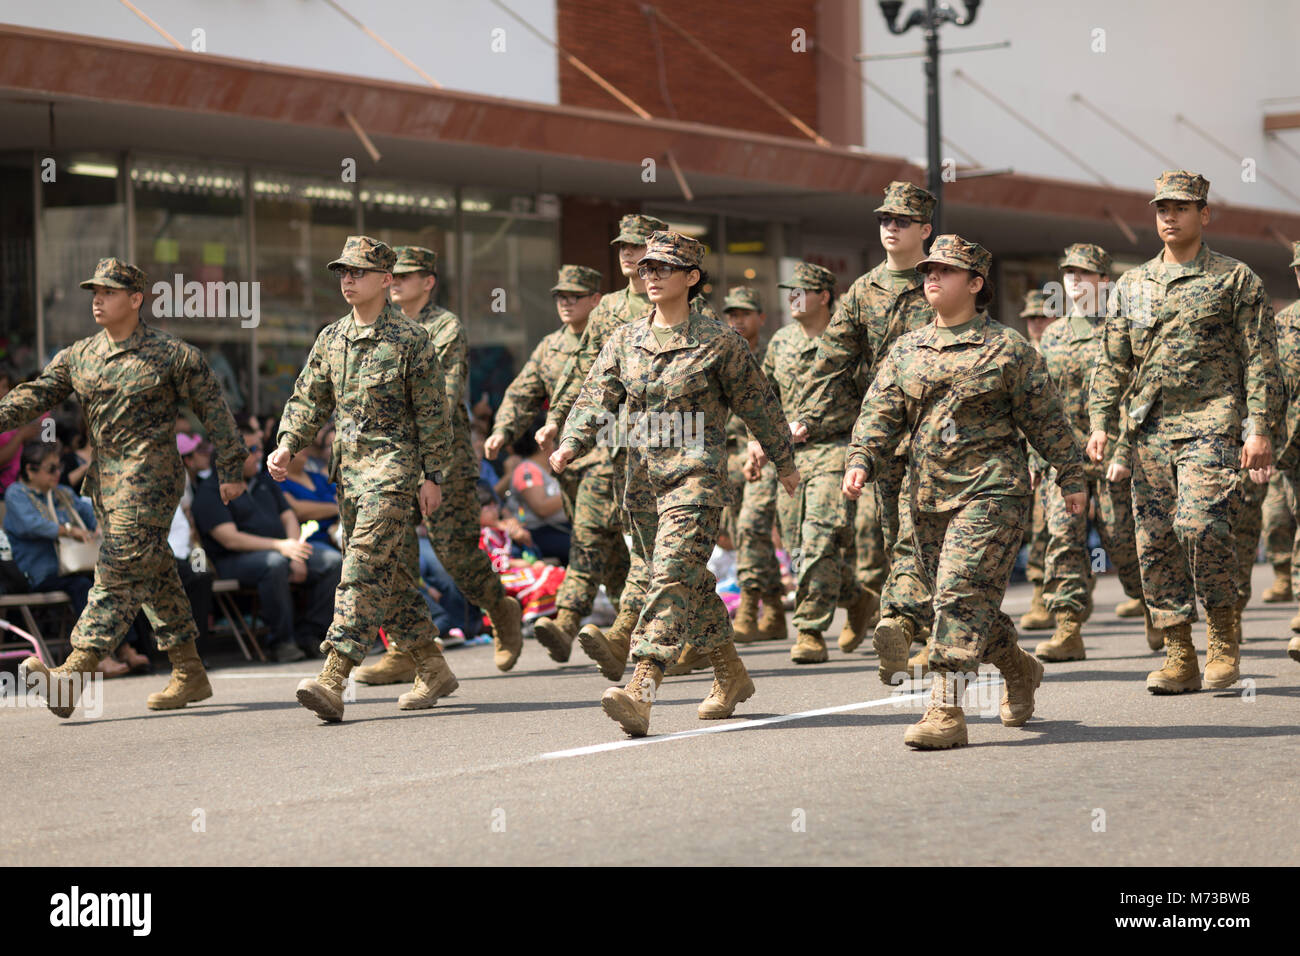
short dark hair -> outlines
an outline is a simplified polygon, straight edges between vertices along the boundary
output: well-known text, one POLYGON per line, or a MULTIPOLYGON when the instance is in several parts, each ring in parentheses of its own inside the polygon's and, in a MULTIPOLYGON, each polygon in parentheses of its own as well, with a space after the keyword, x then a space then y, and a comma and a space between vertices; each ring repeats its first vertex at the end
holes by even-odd
MULTIPOLYGON (((983 284, 980 290, 976 293, 975 302, 976 308, 980 310, 986 309, 994 300, 995 296, 992 284, 990 278, 986 276, 980 276, 983 280, 983 284)), ((980 274, 972 271, 970 275, 975 276, 980 274)))
MULTIPOLYGON (((708 272, 702 268, 698 267, 690 267, 699 271, 699 278, 696 283, 691 286, 688 291, 688 301, 693 300, 697 297, 704 294, 704 289, 709 284, 710 278, 708 272)), ((687 272, 692 271, 687 268, 687 272)))
POLYGON ((24 480, 29 480, 28 469, 40 467, 49 457, 57 457, 58 451, 56 444, 36 440, 26 443, 22 449, 20 463, 21 475, 24 480))

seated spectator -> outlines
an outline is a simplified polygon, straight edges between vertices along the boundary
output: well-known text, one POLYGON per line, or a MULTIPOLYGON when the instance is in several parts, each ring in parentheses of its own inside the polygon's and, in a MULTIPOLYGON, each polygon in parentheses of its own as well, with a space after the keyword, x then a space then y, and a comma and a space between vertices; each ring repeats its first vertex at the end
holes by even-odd
POLYGON ((327 424, 318 431, 315 441, 309 448, 309 456, 305 470, 309 472, 318 472, 328 477, 330 457, 331 457, 335 431, 333 424, 327 424))
MULTIPOLYGON (((93 581, 93 572, 61 575, 56 542, 61 538, 79 541, 91 541, 97 537, 95 515, 89 500, 76 495, 71 489, 58 483, 60 469, 56 444, 36 441, 28 444, 20 457, 20 477, 6 490, 4 528, 11 544, 14 560, 27 578, 32 592, 62 591, 68 594, 74 617, 79 617, 85 606, 93 581), (49 504, 52 496, 54 505, 53 512, 49 504)), ((149 659, 134 646, 140 639, 133 626, 118 650, 118 658, 106 657, 98 669, 108 677, 118 676, 130 670, 151 670, 149 659)))
POLYGON ((426 528, 422 524, 418 527, 419 571, 422 586, 421 594, 429 608, 435 624, 441 634, 452 639, 476 636, 478 632, 477 622, 480 615, 477 608, 469 604, 439 560, 428 538, 426 528))
POLYGON ((89 445, 83 420, 79 414, 77 418, 65 417, 56 420, 56 436, 62 448, 60 483, 67 486, 79 494, 85 475, 93 461, 93 452, 89 445))
MULTIPOLYGON (((0 434, 0 492, 3 492, 18 479, 21 455, 25 444, 35 441, 40 437, 40 419, 0 434)), ((0 399, 9 393, 21 380, 13 368, 6 365, 0 365, 0 399)))
POLYGON ((308 445, 290 460, 285 481, 277 483, 301 525, 309 521, 317 521, 318 529, 307 539, 311 544, 334 548, 331 527, 338 520, 339 511, 335 487, 323 473, 306 471, 311 449, 308 445))
POLYGON ((488 553, 494 569, 498 574, 507 593, 518 600, 521 606, 525 623, 535 622, 538 618, 553 616, 556 612, 556 597, 565 575, 565 569, 531 559, 513 556, 510 534, 500 516, 498 503, 491 487, 484 482, 478 482, 477 494, 480 505, 480 548, 488 553))
POLYGON ((525 457, 512 472, 510 491, 506 500, 507 507, 515 514, 532 539, 534 553, 541 557, 557 558, 562 564, 568 564, 571 535, 571 525, 564 511, 563 502, 559 483, 551 471, 548 459, 549 449, 538 448, 531 427, 524 436, 514 443, 514 450, 525 457))
POLYGON ((186 484, 169 533, 169 544, 173 552, 181 582, 191 606, 202 647, 207 642, 212 611, 214 574, 201 547, 201 538, 193 516, 194 493, 199 472, 208 470, 210 459, 204 441, 198 435, 178 434, 176 438, 178 451, 186 468, 186 484))
POLYGON ((248 489, 228 505, 221 502, 219 477, 212 473, 198 483, 192 512, 204 542, 204 548, 219 577, 237 579, 243 587, 258 587, 262 615, 270 631, 269 646, 277 662, 301 661, 309 652, 314 655, 332 620, 335 594, 340 578, 342 559, 338 551, 299 540, 300 524, 279 487, 262 468, 261 429, 246 421, 241 428, 248 453, 242 472, 248 489), (295 617, 290 584, 306 583, 310 589, 306 614, 295 617))

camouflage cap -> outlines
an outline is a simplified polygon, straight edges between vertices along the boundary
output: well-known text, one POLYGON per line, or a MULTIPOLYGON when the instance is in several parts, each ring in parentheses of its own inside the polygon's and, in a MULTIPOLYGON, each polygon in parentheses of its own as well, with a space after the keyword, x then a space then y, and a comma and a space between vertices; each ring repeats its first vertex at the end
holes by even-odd
POLYGON ((1153 204, 1164 199, 1183 201, 1202 202, 1207 201, 1209 181, 1199 174, 1183 170, 1164 171, 1155 181, 1156 189, 1154 197, 1149 204, 1153 204))
POLYGON ((1021 318, 1050 318, 1047 309, 1047 296, 1042 290, 1031 290, 1026 293, 1022 310, 1019 314, 1021 318))
POLYGON ((348 236, 342 252, 339 258, 330 262, 326 268, 332 270, 342 267, 358 268, 376 271, 392 272, 396 257, 392 248, 385 243, 367 236, 348 236))
POLYGON ((412 246, 398 246, 393 249, 396 259, 390 271, 395 275, 421 271, 432 273, 436 272, 437 260, 437 253, 424 247, 412 246))
POLYGON ((658 231, 669 232, 669 224, 655 217, 639 214, 629 214, 622 217, 619 224, 619 232, 610 244, 628 243, 634 245, 645 245, 652 233, 658 231))
POLYGON ((729 289, 723 303, 723 313, 732 310, 748 310, 756 312, 763 312, 760 294, 755 288, 744 286, 740 286, 729 289))
POLYGON ((646 242, 646 254, 638 261, 638 265, 649 261, 660 262, 684 268, 699 268, 705 251, 704 244, 690 237, 674 232, 662 230, 651 233, 646 242))
POLYGON ((821 266, 806 262, 798 262, 795 267, 791 278, 778 284, 779 288, 795 288, 813 291, 835 291, 836 280, 834 274, 829 270, 821 266))
POLYGON ((931 221, 936 204, 936 197, 928 191, 909 182, 903 181, 892 181, 886 189, 884 202, 873 211, 880 213, 907 216, 925 222, 931 221))
POLYGON ((1293 242, 1293 258, 1290 264, 1290 267, 1295 267, 1300 266, 1300 241, 1293 242))
POLYGON ((934 239, 928 257, 916 266, 917 272, 924 272, 929 264, 944 264, 974 272, 987 279, 991 265, 991 254, 979 244, 969 242, 954 234, 947 234, 934 239))
POLYGON ((551 293, 564 292, 579 293, 584 295, 599 292, 602 281, 602 275, 600 271, 586 266, 565 264, 561 266, 557 275, 557 283, 551 289, 551 293))
POLYGON ((131 292, 144 292, 147 284, 146 274, 136 266, 114 257, 99 259, 92 277, 80 283, 81 288, 90 289, 96 286, 118 289, 125 289, 131 292))
POLYGON ((1061 269, 1071 267, 1086 271, 1109 276, 1112 263, 1110 255, 1099 245, 1084 243, 1078 243, 1068 246, 1064 251, 1064 255, 1058 262, 1061 269))

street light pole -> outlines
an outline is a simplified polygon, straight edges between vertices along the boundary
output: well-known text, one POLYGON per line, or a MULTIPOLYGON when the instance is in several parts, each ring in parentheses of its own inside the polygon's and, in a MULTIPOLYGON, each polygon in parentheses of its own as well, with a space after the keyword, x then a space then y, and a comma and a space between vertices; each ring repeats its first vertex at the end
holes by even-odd
POLYGON ((969 26, 974 22, 981 0, 965 0, 966 12, 964 16, 957 15, 947 0, 925 0, 925 10, 913 10, 901 27, 897 22, 903 0, 879 0, 879 6, 891 33, 901 35, 916 25, 922 27, 925 35, 925 66, 927 105, 927 187, 937 200, 932 220, 933 234, 941 234, 943 202, 942 197, 943 178, 942 174, 939 58, 940 54, 938 31, 943 22, 951 22, 959 26, 969 26))

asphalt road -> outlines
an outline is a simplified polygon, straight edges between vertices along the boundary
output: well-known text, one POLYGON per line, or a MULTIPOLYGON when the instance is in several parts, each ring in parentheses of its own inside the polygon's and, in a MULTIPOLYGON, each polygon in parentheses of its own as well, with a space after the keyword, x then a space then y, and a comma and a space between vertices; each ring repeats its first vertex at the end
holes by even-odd
MULTIPOLYGON (((902 744, 903 731, 921 715, 923 693, 899 701, 877 680, 870 645, 821 665, 794 666, 786 644, 757 644, 742 650, 758 692, 729 722, 699 722, 694 711, 712 682, 706 673, 668 679, 654 709, 651 738, 629 742, 596 704, 607 684, 581 654, 559 666, 531 641, 513 673, 499 674, 485 646, 448 651, 461 689, 428 712, 400 713, 394 701, 404 687, 360 687, 342 725, 322 725, 293 699, 297 680, 314 672, 306 663, 214 669, 214 698, 176 713, 150 713, 143 700, 166 676, 117 679, 105 685, 102 717, 62 720, 8 700, 0 713, 5 800, 0 801, 0 864, 706 864, 958 864, 1241 865, 1298 863, 1300 666, 1284 654, 1294 607, 1252 603, 1246 614, 1241 686, 1159 699, 1144 691, 1144 677, 1161 659, 1147 650, 1139 621, 1119 620, 1110 611, 1122 596, 1112 575, 1097 587, 1097 613, 1085 627, 1087 661, 1049 666, 1034 718, 1023 728, 1003 728, 997 719, 998 679, 968 697, 969 747, 949 752, 915 753, 902 744)), ((1005 608, 1016 617, 1028 607, 1028 587, 1010 589, 1005 608)), ((1256 567, 1256 596, 1270 583, 1271 569, 1256 567)), ((1204 624, 1193 629, 1204 662, 1204 624)), ((1023 634, 1026 649, 1048 635, 1023 634)))

